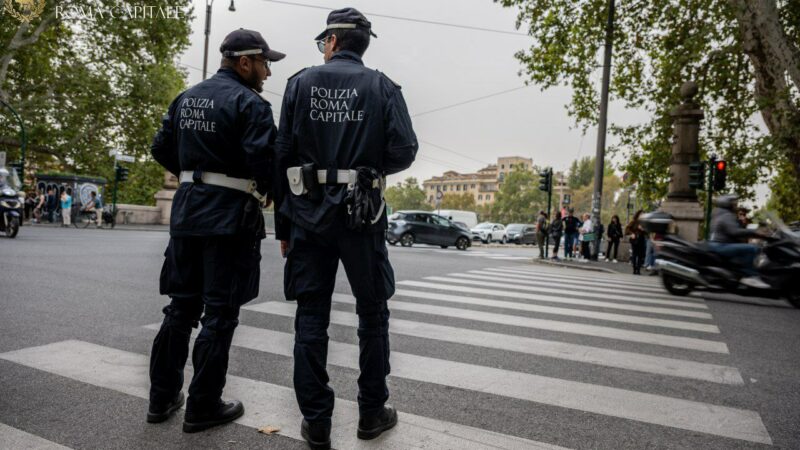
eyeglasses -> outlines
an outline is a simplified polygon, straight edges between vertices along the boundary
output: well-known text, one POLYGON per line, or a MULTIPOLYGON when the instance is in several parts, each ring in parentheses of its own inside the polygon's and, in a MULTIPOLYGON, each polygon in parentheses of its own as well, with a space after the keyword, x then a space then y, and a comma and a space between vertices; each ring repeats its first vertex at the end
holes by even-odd
POLYGON ((253 58, 253 60, 259 62, 263 62, 265 68, 269 69, 271 66, 271 61, 267 59, 262 60, 255 58, 253 58))
POLYGON ((320 53, 325 53, 325 46, 328 40, 328 37, 325 38, 317 41, 317 46, 320 53))

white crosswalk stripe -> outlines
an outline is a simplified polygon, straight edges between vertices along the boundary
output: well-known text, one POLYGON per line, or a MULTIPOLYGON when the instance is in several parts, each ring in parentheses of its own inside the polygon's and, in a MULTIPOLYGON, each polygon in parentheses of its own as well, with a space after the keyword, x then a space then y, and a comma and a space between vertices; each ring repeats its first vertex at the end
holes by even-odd
MULTIPOLYGON (((667 297, 657 284, 624 276, 581 273, 520 265, 474 270, 400 282, 389 305, 392 315, 389 333, 406 339, 392 339, 391 372, 392 383, 412 382, 431 390, 459 389, 462 395, 489 395, 506 401, 529 402, 532 423, 539 419, 536 406, 593 414, 623 422, 634 421, 658 434, 658 426, 693 432, 698 446, 706 439, 724 438, 771 445, 771 438, 758 412, 715 393, 742 388, 746 384, 740 371, 730 364, 730 353, 719 328, 703 299, 667 297), (697 397, 673 386, 714 387, 714 395, 697 397), (557 372, 576 365, 588 369, 578 374, 557 372), (510 367, 487 361, 508 361, 503 352, 516 362, 510 367), (621 382, 603 373, 626 374, 621 382), (652 385, 664 388, 650 391, 652 385)), ((148 356, 81 341, 62 341, 0 354, 0 359, 144 399, 148 398, 148 356)), ((401 413, 399 428, 372 442, 357 440, 352 426, 359 418, 355 401, 336 398, 332 441, 335 448, 372 449, 440 448, 447 449, 555 449, 561 447, 433 418, 401 413)), ((228 375, 225 397, 245 399, 246 414, 236 422, 247 427, 277 426, 283 436, 298 440, 301 419, 293 390, 267 376, 263 381, 228 375)), ((295 315, 297 304, 274 299, 245 305, 232 345, 249 356, 244 365, 257 354, 293 358, 294 335, 285 329, 295 315)), ((328 343, 329 371, 359 369, 359 345, 332 339, 342 334, 339 328, 328 343)), ((330 323, 354 331, 358 326, 358 317, 352 310, 357 300, 350 294, 334 293, 330 323)), ((0 448, 28 448, 6 442, 33 442, 40 438, 0 424, 0 448)), ((642 435, 642 442, 628 436, 629 444, 645 448, 654 436, 642 435)), ((490 252, 469 252, 471 257, 506 257, 490 252)), ((592 433, 580 422, 568 425, 579 432, 592 433)), ((161 324, 150 324, 142 334, 151 335, 161 324)))
MULTIPOLYGON (((148 398, 149 388, 149 360, 147 356, 80 341, 64 341, 0 354, 0 358, 30 367, 141 398, 148 398)), ((397 428, 392 432, 384 434, 377 442, 383 449, 437 448, 458 450, 466 448, 487 449, 553 449, 558 448, 545 444, 418 416, 402 413, 397 428)), ((297 407, 293 389, 264 382, 228 375, 225 392, 232 397, 246 399, 246 414, 235 422, 249 427, 258 428, 268 425, 280 428, 279 434, 296 439, 301 439, 299 425, 302 418, 297 407)), ((337 399, 333 420, 334 426, 331 438, 333 447, 343 449, 365 449, 374 448, 375 444, 357 439, 352 427, 340 425, 357 423, 358 419, 358 407, 354 402, 337 399)))
POLYGON ((0 449, 19 450, 70 450, 70 448, 50 441, 10 426, 0 423, 0 449))

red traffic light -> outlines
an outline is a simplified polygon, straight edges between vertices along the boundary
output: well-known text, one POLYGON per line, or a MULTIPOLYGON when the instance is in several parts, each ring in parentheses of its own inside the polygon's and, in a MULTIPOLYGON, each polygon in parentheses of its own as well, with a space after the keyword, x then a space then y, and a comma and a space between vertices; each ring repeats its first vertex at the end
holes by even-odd
POLYGON ((717 161, 715 166, 717 171, 723 171, 725 170, 727 165, 726 161, 717 161))

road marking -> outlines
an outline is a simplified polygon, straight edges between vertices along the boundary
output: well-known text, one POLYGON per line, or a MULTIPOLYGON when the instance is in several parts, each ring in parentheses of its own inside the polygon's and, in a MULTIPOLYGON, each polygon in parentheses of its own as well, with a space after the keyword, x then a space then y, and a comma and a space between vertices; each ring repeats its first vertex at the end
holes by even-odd
POLYGON ((70 448, 56 443, 4 424, 0 422, 0 448, 4 449, 25 450, 71 450, 70 448))
MULTIPOLYGON (((469 345, 531 354, 535 341, 530 338, 434 324, 397 319, 391 320, 391 333, 469 345)), ((654 333, 626 330, 616 328, 540 319, 534 319, 537 329, 636 342, 684 349, 726 354, 730 351, 724 342, 654 333)), ((294 318, 296 307, 285 302, 265 302, 253 305, 245 305, 243 309, 294 318)), ((357 328, 359 318, 353 313, 338 311, 331 311, 330 322, 357 328)))
MULTIPOLYGON (((149 387, 149 361, 147 356, 84 342, 71 340, 0 354, 0 358, 92 385, 147 399, 149 387)), ((333 421, 332 446, 341 449, 373 449, 377 446, 389 449, 430 448, 463 449, 467 448, 494 449, 554 449, 561 448, 546 444, 438 420, 402 413, 397 428, 372 442, 358 440, 354 429, 359 417, 357 403, 337 398, 333 421)), ((255 428, 271 425, 282 429, 277 433, 301 441, 300 424, 301 418, 293 389, 260 381, 228 375, 224 397, 244 399, 246 414, 236 422, 242 425, 255 428)))
MULTIPOLYGON (((527 338, 528 346, 526 353, 536 355, 606 366, 672 376, 696 379, 718 383, 739 385, 744 383, 737 368, 670 358, 659 357, 629 352, 610 350, 595 347, 534 338, 527 338)), ((453 308, 439 308, 445 310, 440 314, 437 307, 426 308, 431 305, 423 305, 393 300, 391 304, 391 310, 403 310, 450 316, 460 310, 453 308)), ((355 304, 355 299, 351 296, 343 294, 334 294, 334 301, 349 304, 355 304)), ((391 325, 394 332, 394 318, 391 325)))
POLYGON ((538 275, 550 277, 556 279, 560 279, 576 281, 589 281, 599 283, 610 283, 614 285, 645 286, 650 286, 655 287, 660 286, 660 281, 656 280, 650 281, 648 277, 619 274, 604 273, 602 276, 589 275, 590 272, 586 271, 579 273, 580 269, 575 269, 570 272, 556 271, 548 271, 532 269, 528 269, 523 266, 510 266, 508 267, 489 268, 486 270, 501 271, 522 274, 538 275))
MULTIPOLYGON (((754 412, 604 386, 559 379, 395 352, 391 353, 392 376, 529 401, 661 425, 750 440, 769 438, 758 414, 754 412), (745 430, 737 429, 740 424, 745 430)), ((234 345, 289 357, 293 355, 294 335, 251 327, 240 326, 234 337, 234 345)), ((354 369, 358 369, 359 349, 357 345, 329 342, 328 364, 354 369)), ((157 323, 149 328, 158 329, 157 323)))
MULTIPOLYGON (((515 275, 511 274, 490 272, 479 270, 471 270, 466 273, 452 273, 447 275, 468 278, 502 281, 512 283, 517 283, 541 286, 565 288, 572 289, 577 285, 573 282, 567 283, 563 281, 544 279, 540 277, 534 277, 527 275, 515 275)), ((645 295, 645 293, 660 295, 664 294, 664 288, 639 287, 635 288, 626 286, 608 285, 599 285, 593 282, 580 283, 581 290, 588 290, 602 292, 606 292, 611 290, 639 295, 645 295)))
MULTIPOLYGON (((449 295, 400 289, 395 292, 396 296, 414 297, 463 304, 477 305, 536 312, 566 316, 586 318, 630 324, 636 324, 659 327, 711 333, 721 333, 717 325, 636 316, 566 308, 554 307, 471 297, 449 295)), ((530 324, 536 324, 536 319, 527 317, 493 313, 459 308, 448 308, 416 303, 400 303, 393 299, 391 305, 395 309, 456 317, 471 320, 481 321, 533 328, 530 324)))
MULTIPOLYGON (((673 315, 696 317, 691 313, 697 313, 697 311, 680 310, 660 307, 639 305, 631 303, 623 303, 607 302, 584 299, 573 298, 569 296, 562 290, 559 295, 545 295, 541 293, 519 292, 512 292, 507 289, 520 289, 524 287, 515 287, 498 283, 483 282, 440 277, 425 277, 426 280, 484 286, 498 287, 500 289, 487 289, 476 287, 410 280, 397 282, 398 285, 419 287, 472 294, 478 294, 547 302, 601 307, 605 308, 673 315)), ((656 300, 638 299, 634 301, 652 304, 663 304, 681 307, 688 305, 697 309, 707 309, 706 305, 699 303, 695 304, 680 302, 673 302, 656 300)), ((541 292, 537 289, 525 286, 526 290, 541 292)), ((550 291, 554 294, 559 294, 558 290, 544 290, 550 291)), ((613 297, 626 298, 621 296, 605 296, 606 298, 613 297)))

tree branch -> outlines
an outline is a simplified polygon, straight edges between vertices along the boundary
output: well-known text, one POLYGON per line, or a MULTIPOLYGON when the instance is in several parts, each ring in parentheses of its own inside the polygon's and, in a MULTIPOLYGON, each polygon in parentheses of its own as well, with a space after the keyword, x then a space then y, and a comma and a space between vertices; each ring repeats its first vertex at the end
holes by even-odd
POLYGON ((17 51, 21 48, 36 43, 41 35, 55 20, 55 12, 53 11, 44 17, 32 34, 25 38, 23 36, 30 26, 28 23, 22 23, 7 47, 5 52, 0 59, 0 98, 5 100, 9 97, 2 87, 5 83, 9 66, 17 51))

